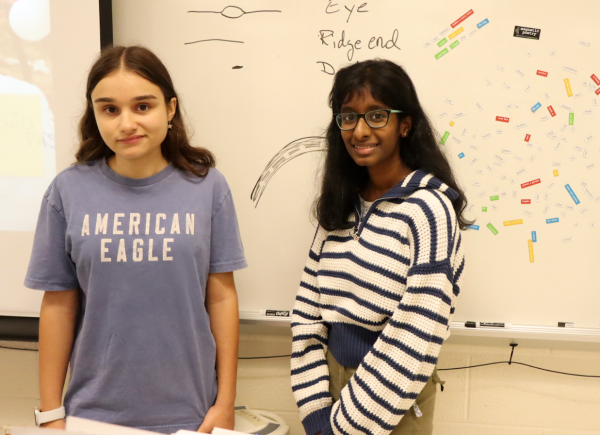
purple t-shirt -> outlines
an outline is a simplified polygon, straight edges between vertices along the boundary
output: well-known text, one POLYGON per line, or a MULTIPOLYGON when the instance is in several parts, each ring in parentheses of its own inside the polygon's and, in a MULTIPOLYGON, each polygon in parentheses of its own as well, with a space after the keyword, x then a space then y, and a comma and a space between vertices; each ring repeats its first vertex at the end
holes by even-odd
POLYGON ((71 359, 71 376, 65 400, 67 415, 169 433, 182 429, 196 430, 216 398, 215 344, 205 306, 206 284, 209 273, 231 272, 247 266, 240 237, 232 195, 225 179, 215 168, 203 179, 168 166, 156 175, 143 179, 126 178, 112 171, 103 159, 89 164, 70 167, 55 178, 43 198, 25 285, 30 288, 49 291, 81 288, 81 314, 71 359))

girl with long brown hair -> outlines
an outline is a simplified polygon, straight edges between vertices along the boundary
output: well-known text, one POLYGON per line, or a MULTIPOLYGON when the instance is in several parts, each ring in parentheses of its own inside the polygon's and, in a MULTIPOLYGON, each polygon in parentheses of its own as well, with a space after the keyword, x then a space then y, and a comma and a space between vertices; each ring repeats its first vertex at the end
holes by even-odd
POLYGON ((167 69, 149 49, 136 46, 105 48, 90 70, 86 92, 86 109, 79 126, 80 142, 75 164, 58 175, 44 194, 31 259, 25 283, 28 287, 45 291, 40 314, 40 409, 35 411, 37 424, 64 429, 64 414, 167 433, 183 429, 210 432, 214 427, 233 428, 238 338, 238 308, 233 272, 246 266, 231 192, 224 177, 216 170, 214 156, 207 150, 190 146, 179 101, 167 69), (62 407, 62 392, 69 361, 71 377, 62 407))

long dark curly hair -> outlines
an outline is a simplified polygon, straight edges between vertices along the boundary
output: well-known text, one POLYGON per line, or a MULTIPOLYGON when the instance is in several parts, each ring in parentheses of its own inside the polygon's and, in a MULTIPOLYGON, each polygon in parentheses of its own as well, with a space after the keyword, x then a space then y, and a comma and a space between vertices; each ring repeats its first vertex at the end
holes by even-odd
MULTIPOLYGON (((459 196, 453 203, 460 228, 464 229, 472 223, 465 218, 464 213, 467 203, 466 196, 457 183, 448 160, 439 146, 431 124, 420 104, 414 85, 403 68, 391 61, 377 59, 360 62, 339 70, 336 74, 329 99, 333 114, 339 113, 342 105, 364 90, 369 91, 375 99, 394 109, 405 112, 398 115, 400 121, 407 116, 412 117, 412 127, 407 137, 403 138, 400 153, 401 161, 412 170, 421 169, 432 174, 457 192, 459 196)), ((319 224, 329 231, 350 228, 354 224, 347 219, 354 210, 354 201, 359 191, 366 186, 369 180, 367 169, 356 164, 346 150, 340 130, 333 115, 326 134, 327 149, 323 171, 323 177, 320 194, 315 203, 315 214, 319 224)))
POLYGON ((170 122, 172 126, 161 146, 161 150, 163 157, 177 168, 191 173, 199 177, 205 177, 209 168, 215 166, 215 158, 211 152, 203 148, 195 147, 190 144, 183 117, 181 105, 170 76, 165 66, 153 52, 142 46, 113 46, 103 49, 89 72, 86 89, 86 109, 79 123, 79 135, 80 143, 79 148, 75 155, 77 164, 81 164, 110 156, 115 154, 104 142, 101 136, 95 119, 91 97, 92 92, 98 83, 106 76, 120 69, 135 73, 156 85, 161 89, 167 105, 174 96, 177 100, 175 115, 170 122))

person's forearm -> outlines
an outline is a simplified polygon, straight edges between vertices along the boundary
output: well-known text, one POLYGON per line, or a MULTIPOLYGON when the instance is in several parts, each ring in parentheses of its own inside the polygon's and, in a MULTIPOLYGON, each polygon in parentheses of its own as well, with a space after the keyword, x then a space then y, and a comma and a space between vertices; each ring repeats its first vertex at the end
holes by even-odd
POLYGON ((238 359, 239 327, 239 314, 237 296, 234 292, 234 294, 220 301, 208 305, 211 327, 216 345, 216 367, 218 382, 218 386, 217 403, 229 406, 233 406, 236 395, 237 365, 238 359))
POLYGON ((73 344, 75 327, 79 305, 79 290, 70 290, 68 291, 46 292, 43 299, 40 313, 39 336, 39 370, 40 392, 40 410, 44 412, 59 408, 62 404, 62 395, 70 356, 73 344))

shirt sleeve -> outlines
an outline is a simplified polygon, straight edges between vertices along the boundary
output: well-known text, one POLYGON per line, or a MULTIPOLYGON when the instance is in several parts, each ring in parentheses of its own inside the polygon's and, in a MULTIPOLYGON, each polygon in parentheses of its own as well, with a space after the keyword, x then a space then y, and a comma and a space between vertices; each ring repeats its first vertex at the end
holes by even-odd
POLYGON ((61 291, 79 288, 75 265, 71 258, 67 243, 67 223, 60 207, 51 204, 47 193, 43 199, 35 233, 32 252, 24 284, 27 288, 49 291, 61 291))
POLYGON ((230 272, 247 267, 247 264, 241 239, 237 217, 231 192, 227 191, 224 198, 215 212, 212 217, 211 224, 211 248, 209 273, 217 273, 230 272))
POLYGON ((303 273, 292 316, 292 333, 293 339, 291 365, 291 379, 293 393, 300 411, 300 416, 307 435, 313 435, 323 432, 323 428, 329 426, 329 420, 331 412, 332 400, 329 391, 329 373, 325 355, 327 350, 328 327, 321 317, 319 305, 320 299, 320 291, 317 280, 317 274, 322 247, 327 237, 327 231, 320 226, 315 235, 303 273))
POLYGON ((341 392, 340 399, 332 408, 331 419, 331 431, 336 434, 360 434, 387 435, 397 426, 404 415, 410 408, 432 374, 443 342, 447 335, 450 318, 459 289, 464 261, 455 215, 446 202, 441 200, 433 205, 418 198, 408 198, 409 205, 408 238, 411 251, 411 262, 409 268, 405 293, 389 321, 372 348, 362 361, 355 374, 341 392))

